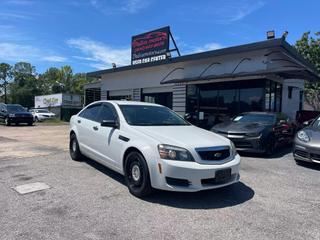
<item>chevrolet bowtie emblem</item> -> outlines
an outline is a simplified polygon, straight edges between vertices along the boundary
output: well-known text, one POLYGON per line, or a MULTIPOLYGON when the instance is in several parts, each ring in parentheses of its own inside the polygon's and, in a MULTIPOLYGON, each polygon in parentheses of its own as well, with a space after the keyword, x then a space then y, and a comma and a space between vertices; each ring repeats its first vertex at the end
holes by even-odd
POLYGON ((218 152, 214 154, 214 157, 218 158, 222 156, 222 153, 220 152, 218 152))

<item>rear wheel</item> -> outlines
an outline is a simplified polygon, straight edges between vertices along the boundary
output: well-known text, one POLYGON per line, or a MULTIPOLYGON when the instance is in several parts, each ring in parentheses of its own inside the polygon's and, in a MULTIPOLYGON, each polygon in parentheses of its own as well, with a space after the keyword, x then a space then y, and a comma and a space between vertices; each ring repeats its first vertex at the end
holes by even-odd
POLYGON ((69 150, 71 158, 76 161, 81 161, 83 159, 83 155, 81 154, 79 146, 76 135, 73 132, 70 137, 69 150))
POLYGON ((150 179, 150 177, 147 164, 143 156, 138 152, 134 151, 134 152, 129 153, 127 157, 126 156, 125 173, 125 177, 129 191, 135 196, 140 198, 149 195, 152 191, 153 190, 151 186, 150 179))

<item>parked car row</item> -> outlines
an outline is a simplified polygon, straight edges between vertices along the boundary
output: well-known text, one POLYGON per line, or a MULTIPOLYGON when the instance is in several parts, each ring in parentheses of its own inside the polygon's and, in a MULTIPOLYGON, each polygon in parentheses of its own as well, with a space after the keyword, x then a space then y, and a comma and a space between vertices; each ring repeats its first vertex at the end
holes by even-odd
POLYGON ((22 123, 24 124, 28 124, 29 126, 33 125, 34 122, 42 121, 53 118, 57 115, 45 109, 32 109, 29 111, 25 108, 22 106, 18 104, 8 104, 0 103, 0 120, 4 122, 6 126, 9 126, 13 124, 18 125, 22 123))

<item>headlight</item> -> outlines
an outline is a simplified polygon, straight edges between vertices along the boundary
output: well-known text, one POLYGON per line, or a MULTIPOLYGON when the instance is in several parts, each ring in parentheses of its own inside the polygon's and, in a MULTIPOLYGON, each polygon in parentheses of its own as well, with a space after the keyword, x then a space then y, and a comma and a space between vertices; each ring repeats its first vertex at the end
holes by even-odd
POLYGON ((245 136, 252 137, 259 137, 261 133, 259 132, 254 132, 252 133, 246 133, 245 136))
POLYGON ((305 131, 302 130, 298 132, 297 135, 298 139, 305 142, 309 142, 310 140, 310 138, 305 131))
POLYGON ((230 154, 233 159, 237 154, 237 151, 235 146, 233 142, 231 140, 230 142, 230 146, 231 144, 230 149, 230 154))
POLYGON ((169 145, 161 144, 159 145, 158 146, 158 150, 161 158, 164 159, 172 160, 185 161, 194 161, 193 157, 192 156, 189 151, 183 148, 178 147, 169 145))
POLYGON ((15 114, 9 114, 9 117, 15 117, 15 114))

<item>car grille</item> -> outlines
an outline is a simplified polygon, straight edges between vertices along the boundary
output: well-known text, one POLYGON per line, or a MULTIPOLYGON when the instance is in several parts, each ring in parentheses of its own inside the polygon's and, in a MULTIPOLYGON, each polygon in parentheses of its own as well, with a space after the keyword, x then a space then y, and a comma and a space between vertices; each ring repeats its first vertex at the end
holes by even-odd
POLYGON ((309 156, 308 152, 307 152, 300 150, 295 150, 295 154, 298 156, 305 158, 309 158, 309 156))
POLYGON ((253 148, 252 144, 250 142, 240 141, 233 141, 233 144, 234 142, 236 148, 253 148))
POLYGON ((220 147, 214 148, 216 147, 211 148, 197 149, 196 150, 201 158, 203 160, 218 161, 223 160, 229 157, 230 155, 230 151, 229 147, 225 146, 226 147, 220 147))
POLYGON ((310 155, 311 159, 318 161, 320 161, 320 154, 315 154, 311 153, 310 155))

